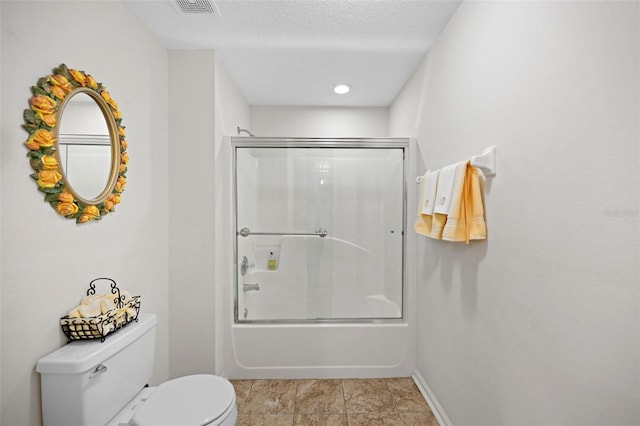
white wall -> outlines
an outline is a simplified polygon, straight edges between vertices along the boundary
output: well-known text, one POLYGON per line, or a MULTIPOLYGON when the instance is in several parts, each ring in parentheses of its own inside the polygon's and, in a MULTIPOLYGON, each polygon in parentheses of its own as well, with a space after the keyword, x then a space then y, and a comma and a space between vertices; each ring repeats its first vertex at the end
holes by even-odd
POLYGON ((639 99, 638 2, 500 2, 464 2, 390 110, 391 136, 418 136, 420 170, 440 167, 481 152, 489 144, 498 146, 498 176, 487 181, 486 202, 488 241, 462 245, 418 237, 418 341, 417 368, 452 423, 461 425, 574 424, 640 424, 639 347, 639 175, 638 171, 639 99))
POLYGON ((215 72, 215 82, 216 86, 215 99, 215 170, 215 280, 216 296, 215 301, 216 321, 215 325, 216 339, 216 373, 226 375, 227 367, 223 359, 229 359, 228 352, 232 351, 230 330, 233 319, 233 267, 234 263, 233 240, 235 236, 233 226, 232 211, 231 187, 232 183, 231 152, 229 141, 224 136, 235 136, 237 127, 246 129, 250 127, 250 107, 237 88, 219 61, 216 61, 215 72))
POLYGON ((263 106, 251 106, 251 132, 257 136, 262 137, 274 136, 279 137, 388 137, 388 108, 309 107, 293 106, 289 107, 263 106))
POLYGON ((66 343, 58 322, 82 297, 90 280, 100 276, 113 277, 123 289, 142 296, 142 311, 158 313, 159 319, 154 383, 168 378, 168 233, 167 82, 167 54, 118 1, 79 2, 1 1, 0 6, 2 23, 1 46, 2 127, 1 132, 1 277, 2 412, 0 423, 9 426, 41 424, 39 375, 33 370, 38 359, 66 343), (127 135, 130 164, 127 186, 116 212, 107 216, 99 223, 78 225, 57 215, 46 203, 29 176, 31 172, 23 143, 28 135, 21 127, 23 110, 28 107, 31 86, 62 62, 92 74, 97 81, 104 83, 120 106, 127 135))
MULTIPOLYGON (((2 213, 3 202, 2 191, 3 186, 2 185, 3 180, 1 170, 0 172, 0 308, 2 305, 2 290, 3 274, 2 261, 3 233, 2 226, 3 222, 2 213)), ((2 408, 4 404, 2 384, 2 371, 4 370, 3 357, 3 341, 1 334, 3 329, 2 322, 2 316, 0 313, 0 426, 2 423, 2 408)), ((0 63, 0 138, 4 135, 3 118, 3 93, 4 91, 3 68, 0 63)), ((4 33, 3 28, 3 9, 0 4, 0 60, 3 47, 2 42, 2 37, 4 33)), ((3 150, 0 143, 0 164, 4 164, 3 160, 3 150)))
POLYGON ((169 132, 170 182, 169 186, 171 203, 169 207, 170 262, 169 273, 170 278, 169 307, 171 321, 170 326, 170 374, 171 378, 191 374, 214 373, 215 365, 214 258, 214 231, 215 149, 214 145, 215 85, 215 53, 211 50, 169 50, 169 132))
POLYGON ((232 308, 231 295, 233 280, 230 274, 234 260, 229 237, 232 231, 226 226, 230 203, 221 187, 229 184, 229 146, 223 142, 223 136, 236 134, 236 126, 249 127, 249 107, 211 50, 170 50, 169 54, 170 180, 171 199, 170 214, 170 308, 171 319, 170 372, 171 377, 200 373, 224 373, 222 346, 218 343, 228 331, 229 324, 225 316, 232 308))

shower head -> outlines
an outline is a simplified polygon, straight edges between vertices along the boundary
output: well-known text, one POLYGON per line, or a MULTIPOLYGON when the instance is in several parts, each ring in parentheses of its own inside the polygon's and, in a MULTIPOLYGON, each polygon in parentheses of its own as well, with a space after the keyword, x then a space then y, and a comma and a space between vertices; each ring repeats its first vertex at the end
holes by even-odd
POLYGON ((244 129, 243 129, 238 126, 237 129, 237 134, 240 135, 242 134, 240 133, 245 133, 252 137, 256 136, 249 131, 250 130, 244 129))

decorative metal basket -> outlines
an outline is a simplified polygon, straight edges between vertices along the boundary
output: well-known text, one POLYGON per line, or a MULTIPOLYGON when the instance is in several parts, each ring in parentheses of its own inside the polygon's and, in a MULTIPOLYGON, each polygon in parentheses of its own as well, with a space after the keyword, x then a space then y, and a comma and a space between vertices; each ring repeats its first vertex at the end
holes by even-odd
POLYGON ((125 296, 121 295, 118 287, 115 281, 109 278, 96 278, 89 283, 89 288, 87 291, 87 296, 96 295, 95 282, 101 280, 105 280, 110 281, 111 292, 114 296, 115 308, 110 310, 103 314, 91 317, 70 318, 69 316, 65 316, 60 319, 60 323, 63 331, 69 340, 100 339, 104 343, 105 337, 132 322, 137 320, 140 307, 140 296, 133 296, 128 302, 124 302, 125 296))

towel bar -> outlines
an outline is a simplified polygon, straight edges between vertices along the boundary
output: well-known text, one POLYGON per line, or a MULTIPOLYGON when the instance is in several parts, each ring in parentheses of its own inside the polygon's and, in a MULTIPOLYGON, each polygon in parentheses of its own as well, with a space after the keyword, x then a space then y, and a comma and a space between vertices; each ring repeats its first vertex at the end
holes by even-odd
MULTIPOLYGON (((470 164, 475 167, 479 169, 483 172, 484 176, 496 176, 496 146, 494 145, 485 149, 481 155, 474 156, 470 158, 470 164)), ((422 176, 418 176, 416 180, 419 184, 422 180, 422 176)))
POLYGON ((328 231, 323 228, 318 229, 315 233, 297 233, 275 232, 254 232, 250 231, 250 229, 245 227, 238 231, 236 235, 241 235, 242 237, 246 237, 250 235, 283 235, 292 236, 318 236, 322 238, 326 237, 328 235, 328 231))
POLYGON ((482 171, 485 176, 494 176, 496 173, 496 146, 494 145, 485 149, 482 154, 475 156, 471 157, 470 161, 471 165, 478 168, 482 171))

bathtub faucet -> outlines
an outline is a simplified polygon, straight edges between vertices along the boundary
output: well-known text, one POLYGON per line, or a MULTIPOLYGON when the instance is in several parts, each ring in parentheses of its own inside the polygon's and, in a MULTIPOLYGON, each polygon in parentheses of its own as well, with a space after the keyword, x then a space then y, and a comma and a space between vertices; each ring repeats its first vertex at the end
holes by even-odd
POLYGON ((243 276, 246 275, 247 272, 249 268, 255 266, 255 262, 252 262, 250 263, 247 257, 248 256, 243 256, 241 264, 241 273, 243 276))
POLYGON ((245 292, 252 291, 256 291, 260 290, 259 284, 257 283, 253 284, 243 284, 243 291, 245 292))

